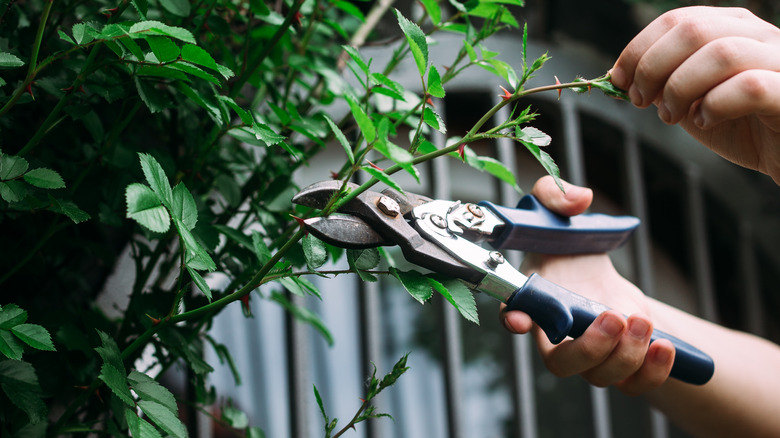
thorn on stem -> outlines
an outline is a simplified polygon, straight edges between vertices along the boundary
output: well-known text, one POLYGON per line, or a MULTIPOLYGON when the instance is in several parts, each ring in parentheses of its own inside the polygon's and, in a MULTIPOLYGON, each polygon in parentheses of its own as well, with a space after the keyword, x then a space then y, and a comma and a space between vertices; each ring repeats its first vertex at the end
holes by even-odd
MULTIPOLYGON (((556 76, 554 76, 556 83, 556 85, 561 85, 561 83, 558 77, 556 76)), ((560 101, 562 90, 561 88, 558 88, 558 98, 560 101)))
POLYGON ((382 172, 385 170, 383 169, 372 162, 368 160, 366 160, 370 166, 377 170, 381 171, 382 172))
POLYGON ((512 93, 511 93, 506 89, 502 86, 499 85, 499 86, 503 91, 504 92, 502 95, 498 95, 505 101, 508 100, 512 97, 512 93))
POLYGON ((301 218, 294 215, 290 214, 291 217, 296 220, 296 221, 301 229, 302 230, 307 234, 308 234, 308 230, 305 223, 304 219, 301 218))
POLYGON ((465 162, 465 143, 459 146, 457 151, 459 156, 460 156, 461 160, 465 162))

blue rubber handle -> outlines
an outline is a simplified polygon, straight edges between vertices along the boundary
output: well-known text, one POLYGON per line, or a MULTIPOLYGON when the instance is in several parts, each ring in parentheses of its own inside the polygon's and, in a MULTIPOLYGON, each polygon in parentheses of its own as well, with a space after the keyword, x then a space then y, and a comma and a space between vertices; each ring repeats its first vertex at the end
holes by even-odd
MULTIPOLYGON (((507 301, 507 310, 520 310, 528 314, 532 319, 545 333, 550 341, 555 344, 559 343, 567 337, 580 337, 600 313, 610 309, 606 306, 576 294, 549 281, 536 274, 532 274, 524 285, 516 291, 507 301)), ((651 343, 658 339, 667 339, 672 342, 676 350, 674 362, 670 375, 672 377, 691 384, 702 385, 708 382, 714 373, 714 363, 711 357, 686 342, 658 330, 654 330, 651 339, 651 343)))
POLYGON ((497 249, 512 249, 550 254, 570 254, 607 252, 623 245, 640 223, 638 218, 630 216, 613 216, 595 213, 583 214, 571 217, 561 216, 547 209, 532 195, 526 195, 519 202, 516 208, 504 207, 485 201, 478 204, 490 209, 505 222, 504 228, 490 244, 497 249))

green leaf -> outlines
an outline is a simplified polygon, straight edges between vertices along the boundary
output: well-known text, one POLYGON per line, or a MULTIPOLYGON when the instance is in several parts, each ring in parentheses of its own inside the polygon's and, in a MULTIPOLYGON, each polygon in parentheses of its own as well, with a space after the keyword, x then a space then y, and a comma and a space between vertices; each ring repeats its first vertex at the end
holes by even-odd
POLYGON ((126 217, 134 220, 144 227, 154 232, 163 233, 168 231, 170 227, 170 217, 168 212, 163 205, 158 195, 145 185, 137 183, 134 183, 127 186, 125 195, 126 199, 127 213, 126 217))
POLYGON ((347 256, 349 264, 355 268, 361 270, 369 270, 374 268, 379 264, 380 258, 379 251, 375 248, 370 248, 366 249, 347 249, 347 256))
POLYGON ((185 44, 181 50, 181 56, 183 60, 218 71, 226 80, 233 76, 233 72, 225 67, 218 65, 211 55, 205 49, 193 44, 185 44))
POLYGON ((423 6, 427 12, 433 24, 438 26, 441 22, 442 12, 437 0, 420 0, 423 6))
POLYGON ((51 204, 48 209, 57 213, 66 215, 72 221, 77 224, 88 220, 92 217, 70 201, 57 199, 49 195, 48 198, 51 204))
POLYGON ((388 175, 383 171, 370 166, 362 166, 361 169, 365 171, 375 178, 381 182, 402 193, 404 193, 402 187, 397 183, 388 175))
POLYGON ((169 37, 152 35, 147 37, 146 40, 155 56, 160 63, 165 63, 173 61, 179 58, 181 50, 177 44, 172 41, 169 37))
POLYGON ((431 298, 433 292, 431 284, 427 277, 416 271, 403 271, 399 270, 394 267, 390 267, 391 274, 398 279, 409 294, 422 304, 431 298))
POLYGON ((542 131, 534 127, 529 126, 525 127, 518 131, 516 129, 516 133, 521 141, 533 143, 534 145, 542 147, 548 146, 552 140, 550 136, 542 131))
POLYGON ((304 307, 296 306, 287 299, 284 295, 277 292, 272 292, 271 299, 279 304, 298 320, 310 325, 318 331, 324 337, 330 347, 334 344, 334 339, 327 327, 317 315, 304 307))
POLYGON ((155 380, 146 374, 136 371, 131 371, 128 376, 128 380, 132 388, 138 395, 141 400, 147 400, 156 402, 165 407, 173 413, 178 412, 177 404, 174 395, 168 389, 164 387, 155 380))
POLYGON ((20 308, 15 304, 8 304, 1 307, 0 310, 0 329, 9 329, 17 325, 22 324, 27 321, 27 312, 20 308))
POLYGON ((365 62, 359 52, 355 47, 348 45, 342 45, 342 47, 345 51, 352 59, 367 77, 369 75, 370 71, 369 65, 365 62))
POLYGON ((395 163, 400 165, 403 164, 410 164, 415 157, 405 149, 390 142, 383 141, 381 142, 376 142, 375 149, 383 155, 391 160, 395 163))
POLYGON ((0 362, 0 387, 12 403, 26 413, 32 424, 37 424, 46 420, 49 411, 41 398, 41 390, 35 370, 31 364, 17 360, 5 360, 0 362))
POLYGON ((11 331, 14 335, 28 345, 39 350, 52 351, 56 351, 51 339, 49 332, 42 326, 35 324, 21 324, 12 328, 11 331))
POLYGON ((20 67, 26 64, 22 60, 15 55, 5 52, 0 52, 0 68, 11 68, 20 67))
POLYGON ((209 73, 197 66, 193 64, 183 61, 177 61, 177 62, 166 65, 170 68, 179 70, 185 73, 207 81, 214 84, 219 85, 220 81, 213 75, 209 73))
POLYGON ((164 171, 156 159, 150 155, 145 153, 140 153, 138 154, 140 161, 141 167, 147 182, 153 191, 157 194, 164 205, 169 206, 172 204, 173 195, 172 194, 172 190, 167 177, 164 171))
POLYGON ((222 420, 232 427, 236 429, 244 429, 249 426, 249 421, 248 417, 246 413, 230 405, 222 407, 222 420))
POLYGON ((183 438, 187 437, 187 430, 177 415, 165 406, 157 402, 148 400, 140 400, 137 405, 146 416, 151 419, 153 423, 159 427, 164 431, 177 438, 183 438))
POLYGON ((19 360, 23 357, 23 345, 14 337, 10 331, 6 330, 0 330, 0 352, 8 358, 10 359, 19 360))
POLYGON ((404 17, 399 10, 394 9, 399 24, 408 42, 418 69, 420 76, 424 78, 428 63, 428 46, 426 36, 417 24, 404 17))
POLYGON ((390 97, 396 100, 405 101, 404 95, 405 91, 402 85, 381 73, 371 73, 370 79, 375 83, 383 87, 373 88, 373 91, 390 97))
POLYGON ((277 280, 282 285, 291 292, 299 296, 312 295, 321 298, 319 290, 309 281, 300 277, 294 276, 296 277, 283 277, 277 280))
POLYGON ((361 22, 365 21, 365 17, 363 13, 357 6, 352 3, 348 1, 342 0, 337 0, 334 2, 334 6, 335 6, 350 15, 356 18, 361 22))
POLYGON ((126 408, 125 415, 131 433, 134 438, 162 438, 159 432, 149 423, 144 419, 137 416, 136 412, 126 408))
POLYGON ((213 260, 205 249, 197 242, 192 234, 178 218, 174 217, 173 221, 179 235, 185 247, 185 265, 197 270, 203 270, 212 271, 216 270, 216 266, 213 260))
POLYGON ((376 138, 376 130, 373 122, 360 105, 352 96, 347 96, 347 103, 349 104, 351 112, 365 138, 367 143, 372 143, 376 138))
POLYGON ((92 41, 95 37, 99 35, 99 31, 95 27, 95 23, 89 22, 84 22, 72 25, 72 33, 75 40, 78 45, 86 44, 92 41))
POLYGON ((143 37, 147 35, 159 35, 166 36, 192 44, 196 44, 196 41, 192 33, 186 29, 178 27, 170 26, 158 21, 142 21, 134 24, 129 28, 129 33, 134 34, 140 34, 135 37, 143 37))
POLYGON ((169 100, 163 95, 161 91, 155 88, 154 83, 141 79, 141 76, 135 76, 134 81, 138 95, 150 111, 152 113, 157 113, 162 111, 170 106, 169 100))
POLYGON ((302 244, 307 264, 310 269, 314 270, 322 266, 327 261, 328 255, 324 242, 309 233, 302 240, 302 244))
POLYGON ((207 298, 211 303, 212 299, 212 292, 210 288, 204 278, 196 271, 189 266, 186 266, 187 270, 195 284, 207 298))
POLYGON ((24 199, 27 194, 27 190, 24 184, 19 181, 12 181, 0 182, 0 197, 7 202, 11 203, 18 202, 24 199))
POLYGON ((349 143, 341 130, 327 115, 322 115, 328 124, 336 138, 342 146, 351 164, 355 163, 354 155, 351 147, 349 143))
POLYGON ((26 172, 29 166, 28 162, 23 158, 6 154, 0 155, 0 180, 8 180, 16 178, 26 172))
POLYGON ((463 40, 464 47, 470 60, 472 63, 476 61, 478 57, 476 52, 472 45, 467 41, 463 40))
POLYGON ((182 182, 178 184, 173 188, 172 193, 171 211, 172 215, 180 219, 187 229, 191 230, 195 228, 198 218, 197 206, 191 193, 182 182))
POLYGON ((286 137, 276 133, 270 128, 268 126, 261 123, 254 122, 252 125, 252 128, 256 138, 264 142, 269 146, 275 145, 284 141, 286 137))
POLYGON ((432 110, 430 107, 426 106, 423 113, 423 121, 431 127, 437 130, 443 134, 446 134, 446 127, 443 120, 439 115, 439 114, 432 110))
POLYGON ((253 230, 252 233, 252 248, 258 259, 260 263, 264 264, 268 262, 272 257, 271 251, 263 240, 263 236, 257 231, 253 230))
POLYGON ((438 279, 429 278, 430 282, 434 289, 447 299, 459 312, 466 319, 479 325, 479 321, 476 304, 473 296, 471 292, 460 280, 452 279, 438 279))
POLYGON ((107 334, 101 331, 97 331, 101 341, 101 346, 95 348, 95 350, 101 357, 104 363, 108 364, 120 371, 123 375, 125 370, 121 355, 121 354, 115 340, 107 334))
POLYGON ((39 188, 52 189, 64 188, 65 184, 61 176, 56 171, 45 168, 38 168, 30 171, 23 175, 24 180, 28 183, 39 188))
POLYGON ((101 373, 99 377, 112 391, 118 398, 130 407, 136 406, 129 388, 129 384, 123 371, 121 371, 111 364, 104 363, 101 368, 101 373))
POLYGON ((515 174, 506 167, 502 162, 490 157, 481 156, 477 158, 480 162, 480 170, 487 172, 499 179, 511 185, 516 191, 521 192, 520 188, 517 184, 515 174))
MULTIPOLYGON (((552 176, 559 188, 563 191, 563 186, 560 177, 560 172, 558 167, 550 155, 546 152, 541 150, 539 146, 529 141, 523 141, 521 138, 521 142, 526 148, 537 160, 542 166, 548 174, 552 176)), ((518 137, 522 135, 522 134, 518 128, 518 137)))
POLYGON ((161 6, 170 13, 179 17, 188 17, 191 12, 191 8, 189 0, 160 0, 161 6))
POLYGON ((442 86, 441 79, 440 75, 436 68, 432 65, 429 71, 428 76, 428 93, 434 97, 441 98, 445 97, 445 91, 442 86))

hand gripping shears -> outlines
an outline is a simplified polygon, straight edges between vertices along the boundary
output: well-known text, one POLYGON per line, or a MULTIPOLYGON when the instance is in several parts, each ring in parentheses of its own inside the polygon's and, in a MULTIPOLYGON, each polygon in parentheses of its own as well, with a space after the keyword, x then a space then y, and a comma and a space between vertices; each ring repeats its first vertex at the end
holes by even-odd
MULTIPOLYGON (((322 240, 339 247, 359 249, 379 246, 398 245, 407 261, 429 270, 461 279, 471 287, 507 304, 508 310, 520 310, 528 314, 553 344, 580 336, 599 314, 609 309, 603 304, 587 299, 534 274, 527 277, 507 263, 499 250, 510 249, 556 254, 599 253, 617 248, 625 243, 639 223, 636 217, 598 214, 583 214, 569 218, 558 215, 547 209, 532 195, 523 196, 516 208, 503 207, 484 201, 477 204, 433 199, 407 192, 387 189, 381 193, 366 190, 341 206, 338 213, 306 219, 304 223, 311 233, 322 240), (480 242, 487 242, 493 249, 482 248, 480 242)), ((686 342, 655 329, 650 340, 667 339, 673 343, 676 353, 670 376, 688 383, 702 385, 709 381, 715 371, 712 358, 686 342)), ((323 209, 333 196, 342 191, 342 181, 324 181, 307 186, 293 198, 293 203, 323 209)), ((347 189, 352 190, 358 186, 349 183, 347 189)))

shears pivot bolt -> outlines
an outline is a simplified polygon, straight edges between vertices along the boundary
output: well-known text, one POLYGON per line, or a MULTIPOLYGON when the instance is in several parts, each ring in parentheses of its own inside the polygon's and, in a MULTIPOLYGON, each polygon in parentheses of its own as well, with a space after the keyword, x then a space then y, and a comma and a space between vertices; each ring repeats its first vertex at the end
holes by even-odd
POLYGON ((397 217, 400 213, 400 206, 397 201, 393 199, 386 196, 381 196, 377 202, 377 206, 381 212, 390 217, 397 217))
POLYGON ((500 252, 496 251, 491 251, 489 254, 488 258, 487 263, 490 267, 495 268, 499 265, 505 262, 505 258, 504 257, 500 252))

